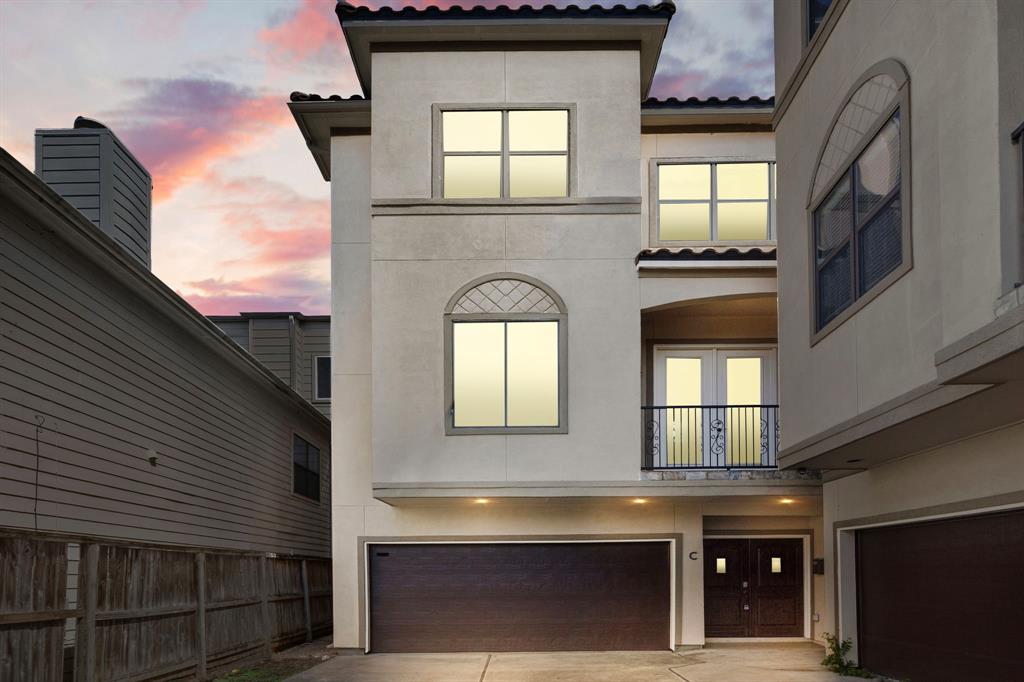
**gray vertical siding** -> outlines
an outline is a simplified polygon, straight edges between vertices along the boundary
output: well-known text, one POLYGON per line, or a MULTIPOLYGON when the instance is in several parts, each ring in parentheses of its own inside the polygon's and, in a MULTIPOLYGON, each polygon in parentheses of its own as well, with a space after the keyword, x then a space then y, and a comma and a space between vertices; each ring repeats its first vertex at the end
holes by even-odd
MULTIPOLYGON (((147 541, 328 556, 330 551, 329 424, 286 387, 267 375, 245 354, 206 326, 207 322, 143 270, 116 255, 115 247, 72 211, 61 208, 59 199, 19 174, 20 165, 4 152, 0 156, 0 357, 0 525, 147 541), (320 504, 292 494, 292 436, 296 432, 323 450, 320 504)), ((278 347, 280 335, 267 329, 265 348, 278 347)))

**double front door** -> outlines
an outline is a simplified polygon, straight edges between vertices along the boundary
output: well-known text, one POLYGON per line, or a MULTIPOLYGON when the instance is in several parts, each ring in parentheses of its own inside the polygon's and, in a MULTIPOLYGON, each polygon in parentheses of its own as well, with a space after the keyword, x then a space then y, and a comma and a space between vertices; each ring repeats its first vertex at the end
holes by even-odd
POLYGON ((803 543, 802 539, 704 539, 704 590, 705 636, 710 637, 802 637, 804 633, 804 586, 803 543))
POLYGON ((683 346, 654 346, 654 398, 656 407, 649 416, 660 439, 655 467, 754 467, 774 465, 777 422, 775 352, 774 348, 718 348, 683 346))

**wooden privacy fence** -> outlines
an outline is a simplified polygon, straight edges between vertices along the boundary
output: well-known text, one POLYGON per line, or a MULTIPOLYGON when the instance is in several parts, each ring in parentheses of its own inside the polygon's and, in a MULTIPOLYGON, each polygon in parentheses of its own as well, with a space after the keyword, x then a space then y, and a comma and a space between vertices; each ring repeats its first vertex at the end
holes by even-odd
POLYGON ((206 679, 217 669, 270 656, 271 651, 315 638, 331 630, 331 571, 329 559, 280 556, 250 552, 160 546, 47 534, 0 531, 0 681, 56 682, 64 679, 79 682, 206 679))

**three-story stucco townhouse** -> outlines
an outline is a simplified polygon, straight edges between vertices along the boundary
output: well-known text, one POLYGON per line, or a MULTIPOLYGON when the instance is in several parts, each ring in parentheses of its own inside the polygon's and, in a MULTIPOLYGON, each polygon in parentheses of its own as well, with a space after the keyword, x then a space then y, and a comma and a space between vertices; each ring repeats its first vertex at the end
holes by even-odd
POLYGON ((364 95, 349 98, 294 94, 290 107, 323 177, 332 184, 332 478, 335 645, 377 652, 670 649, 720 637, 819 637, 824 596, 820 476, 812 469, 778 470, 775 159, 771 100, 647 100, 673 4, 625 8, 369 9, 340 4, 337 11, 364 95))
POLYGON ((1024 3, 1013 0, 958 2, 776 1, 775 5, 777 106, 775 115, 778 166, 779 346, 783 430, 780 465, 823 470, 826 582, 828 630, 853 641, 852 656, 872 671, 911 680, 1019 680, 1023 661, 1020 581, 1024 568, 1024 320, 1022 125, 1024 121, 1024 3))

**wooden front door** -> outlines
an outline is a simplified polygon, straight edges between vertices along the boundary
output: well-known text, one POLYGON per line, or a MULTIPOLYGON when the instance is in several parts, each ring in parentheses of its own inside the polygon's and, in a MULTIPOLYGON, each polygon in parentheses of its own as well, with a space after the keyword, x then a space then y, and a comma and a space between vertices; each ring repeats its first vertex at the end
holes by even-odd
POLYGON ((804 588, 803 545, 800 539, 767 539, 705 539, 704 544, 705 636, 710 637, 800 637, 804 635, 804 619, 803 596, 804 588))

